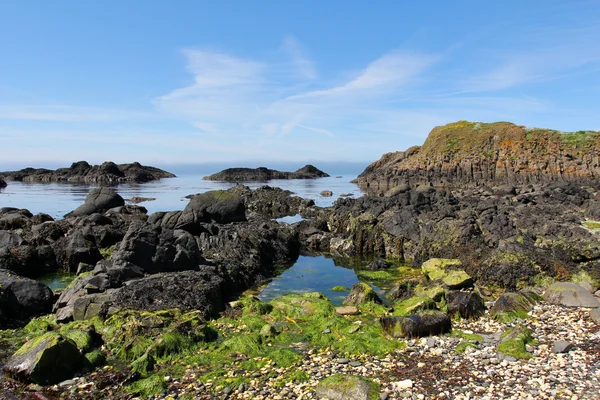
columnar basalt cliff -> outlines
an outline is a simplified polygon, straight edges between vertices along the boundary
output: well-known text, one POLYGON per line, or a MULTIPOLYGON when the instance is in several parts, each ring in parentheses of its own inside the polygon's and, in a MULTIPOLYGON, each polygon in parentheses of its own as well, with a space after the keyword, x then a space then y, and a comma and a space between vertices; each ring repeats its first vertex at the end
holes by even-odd
POLYGON ((129 164, 116 164, 109 161, 99 165, 91 165, 85 161, 74 162, 69 168, 60 168, 56 170, 28 168, 17 171, 0 172, 0 175, 8 180, 31 182, 58 182, 62 181, 69 182, 103 183, 111 183, 134 182, 142 183, 159 179, 175 177, 172 173, 150 166, 144 166, 137 162, 129 164))
POLYGON ((411 185, 450 186, 457 184, 472 186, 490 185, 544 183, 558 181, 583 182, 600 177, 600 132, 586 131, 567 133, 546 129, 528 128, 507 122, 483 123, 460 121, 433 129, 422 146, 412 147, 402 152, 387 153, 379 160, 370 165, 357 179, 358 184, 372 192, 382 192, 403 184, 411 185))

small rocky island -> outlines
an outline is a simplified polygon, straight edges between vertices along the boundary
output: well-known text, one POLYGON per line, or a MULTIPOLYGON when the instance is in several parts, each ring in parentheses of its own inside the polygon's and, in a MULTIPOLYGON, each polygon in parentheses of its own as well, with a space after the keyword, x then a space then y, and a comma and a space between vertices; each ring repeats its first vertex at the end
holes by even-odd
POLYGON ((74 162, 69 168, 61 168, 54 170, 39 168, 27 168, 17 171, 0 172, 0 176, 8 180, 28 182, 69 182, 102 183, 108 184, 115 183, 133 182, 142 183, 164 178, 176 177, 172 173, 150 166, 144 166, 137 162, 126 164, 118 164, 108 161, 100 165, 91 165, 85 161, 74 162))
POLYGON ((267 167, 251 168, 230 168, 203 178, 204 180, 242 182, 259 181, 265 181, 279 179, 312 179, 325 177, 329 177, 330 175, 311 165, 307 165, 294 172, 284 172, 266 168, 267 167))
POLYGON ((342 198, 326 209, 281 189, 267 186, 252 190, 244 186, 192 195, 184 210, 148 214, 146 208, 128 204, 112 188, 93 188, 84 204, 60 220, 16 208, 0 208, 0 361, 5 375, 0 376, 0 390, 11 398, 126 399, 394 399, 597 398, 600 388, 600 207, 597 154, 600 150, 595 132, 568 134, 527 129, 506 123, 484 124, 462 121, 434 129, 422 149, 389 154, 367 168, 359 179, 372 193, 359 198, 342 198), (343 294, 341 307, 321 293, 293 293, 262 302, 253 290, 295 263, 301 253, 334 257, 352 264, 359 281, 351 287, 335 286, 332 290, 343 294), (53 291, 38 279, 49 271, 68 271, 77 276, 65 289, 53 291), (292 224, 279 223, 274 218, 298 214, 306 219, 292 224), (379 295, 372 286, 384 289, 379 295))

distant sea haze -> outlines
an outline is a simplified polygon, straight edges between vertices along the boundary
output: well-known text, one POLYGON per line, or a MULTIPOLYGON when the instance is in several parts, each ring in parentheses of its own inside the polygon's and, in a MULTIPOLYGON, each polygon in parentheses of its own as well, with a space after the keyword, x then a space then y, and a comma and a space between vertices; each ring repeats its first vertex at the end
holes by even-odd
MULTIPOLYGON (((187 195, 205 192, 211 190, 226 189, 236 185, 232 182, 203 181, 202 177, 218 172, 223 169, 237 166, 250 167, 265 166, 269 168, 287 171, 294 171, 308 163, 267 163, 263 165, 257 164, 253 165, 249 164, 204 164, 152 165, 176 174, 176 178, 163 179, 142 184, 128 183, 115 186, 115 190, 126 199, 137 197, 156 198, 156 200, 138 204, 147 208, 149 212, 182 210, 188 203, 187 195)), ((8 181, 8 187, 0 190, 0 207, 8 207, 25 208, 35 214, 41 212, 49 214, 54 218, 59 219, 83 203, 90 189, 98 185, 63 183, 29 183, 8 181)), ((255 188, 265 185, 275 186, 290 190, 299 196, 312 199, 320 206, 330 206, 342 194, 352 194, 352 198, 363 195, 356 184, 349 183, 364 170, 366 164, 342 163, 312 163, 318 168, 330 174, 330 178, 323 178, 303 180, 274 180, 266 182, 244 182, 245 185, 255 188), (331 197, 324 197, 319 194, 328 189, 335 194, 331 197)), ((69 167, 68 163, 59 167, 69 167)), ((24 165, 14 169, 24 169, 24 165)), ((35 167, 47 167, 45 166, 31 165, 35 167)))

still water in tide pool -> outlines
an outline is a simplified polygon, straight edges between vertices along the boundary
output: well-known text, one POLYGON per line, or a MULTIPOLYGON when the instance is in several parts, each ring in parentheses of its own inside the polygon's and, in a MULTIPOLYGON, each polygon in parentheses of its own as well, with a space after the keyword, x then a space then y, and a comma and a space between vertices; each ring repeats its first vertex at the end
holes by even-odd
POLYGON ((37 278, 37 280, 45 284, 53 291, 64 289, 70 285, 74 281, 77 276, 76 274, 59 271, 54 272, 50 272, 37 278))
MULTIPOLYGON (((258 298, 264 301, 269 301, 276 297, 293 293, 319 292, 325 295, 336 305, 341 305, 344 299, 348 295, 349 290, 342 292, 333 291, 332 288, 336 286, 343 286, 349 289, 355 284, 360 281, 357 276, 354 269, 349 268, 338 265, 334 259, 323 256, 300 256, 295 264, 273 280, 265 287, 261 291, 258 298)), ((371 285, 378 295, 383 299, 384 290, 372 284, 371 285)))
MULTIPOLYGON (((235 186, 236 183, 202 180, 203 177, 218 171, 218 169, 186 171, 180 174, 174 171, 178 176, 174 178, 163 179, 141 184, 121 184, 113 187, 125 199, 136 197, 156 198, 156 200, 140 203, 149 212, 182 210, 188 203, 187 195, 201 193, 212 190, 223 190, 235 186)), ((57 219, 76 208, 84 202, 89 191, 98 185, 65 183, 30 183, 9 181, 7 187, 0 190, 0 207, 7 207, 26 208, 35 214, 42 212, 48 214, 57 219)), ((338 174, 333 170, 327 171, 332 177, 303 180, 274 180, 263 182, 242 182, 251 188, 256 188, 267 185, 292 191, 295 195, 315 201, 316 205, 323 207, 331 206, 335 200, 339 198, 341 194, 351 194, 353 198, 360 197, 362 193, 356 184, 350 183, 361 171, 360 169, 350 170, 345 169, 338 174), (319 194, 325 190, 333 191, 334 195, 330 197, 324 197, 319 194)))

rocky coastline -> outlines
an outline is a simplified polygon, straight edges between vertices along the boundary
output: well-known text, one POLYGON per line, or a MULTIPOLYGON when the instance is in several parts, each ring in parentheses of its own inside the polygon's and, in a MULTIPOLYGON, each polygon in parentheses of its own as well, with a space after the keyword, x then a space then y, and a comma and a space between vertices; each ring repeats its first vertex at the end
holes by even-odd
POLYGON ((357 179, 357 183, 370 192, 382 193, 398 185, 449 187, 455 186, 470 187, 501 185, 518 185, 541 184, 553 182, 567 182, 584 183, 597 180, 600 175, 600 132, 586 131, 567 133, 546 129, 528 128, 507 122, 485 123, 460 121, 434 128, 422 146, 415 146, 404 151, 388 153, 368 167, 357 179))
POLYGON ((149 214, 144 207, 128 204, 114 190, 104 187, 91 190, 85 203, 60 220, 16 208, 0 208, 0 362, 4 372, 0 385, 9 398, 124 399, 144 398, 167 399, 444 399, 545 398, 594 399, 600 389, 600 205, 594 160, 583 162, 600 147, 587 140, 596 133, 585 132, 564 144, 558 133, 533 132, 507 123, 483 125, 461 122, 434 130, 422 148, 385 156, 358 177, 371 193, 359 198, 341 198, 325 209, 282 189, 266 186, 253 190, 243 186, 193 195, 184 210, 149 214), (345 295, 344 305, 336 307, 321 293, 291 293, 263 303, 251 291, 276 276, 305 252, 353 260, 360 282, 350 288, 334 288, 345 295), (470 153, 475 158, 492 148, 502 160, 521 146, 531 157, 517 175, 461 173, 454 161, 470 153), (60 269, 77 275, 66 289, 54 292, 35 278, 60 269), (434 157, 434 143, 452 144, 441 160, 434 157), (557 146, 543 164, 540 142, 557 146), (290 225, 273 219, 298 214, 305 219, 290 225), (462 135, 474 131, 482 133, 470 143, 462 135), (423 160, 445 166, 421 170, 423 160), (387 287, 383 300, 372 286, 387 287), (515 140, 515 148, 495 145, 515 140), (561 167, 552 164, 560 152, 561 167))
POLYGON ((279 179, 283 179, 287 180, 292 179, 312 179, 326 177, 330 175, 311 165, 307 165, 293 172, 284 172, 263 167, 255 168, 230 168, 203 178, 204 180, 223 181, 238 182, 265 181, 279 179))
POLYGON ((7 180, 27 182, 76 182, 109 184, 116 183, 133 182, 142 183, 164 178, 176 177, 171 173, 152 166, 144 166, 136 162, 129 164, 118 164, 108 161, 100 165, 91 165, 85 161, 74 162, 69 168, 60 168, 56 170, 52 170, 40 168, 27 168, 17 171, 12 171, 0 172, 0 176, 7 180))

